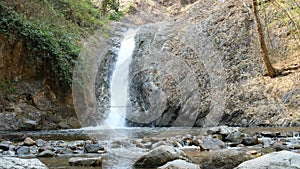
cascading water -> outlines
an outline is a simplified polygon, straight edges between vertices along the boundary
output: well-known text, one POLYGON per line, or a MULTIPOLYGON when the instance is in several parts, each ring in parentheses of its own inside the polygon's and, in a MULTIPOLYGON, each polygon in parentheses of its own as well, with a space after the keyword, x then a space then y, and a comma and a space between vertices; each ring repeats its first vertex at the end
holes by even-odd
POLYGON ((125 117, 127 109, 128 95, 128 86, 129 68, 131 61, 133 51, 135 47, 135 42, 134 38, 137 32, 137 30, 131 29, 129 29, 125 35, 123 40, 122 40, 120 49, 118 55, 117 60, 112 76, 110 84, 110 92, 111 96, 110 103, 110 110, 108 118, 106 120, 106 124, 112 128, 120 128, 125 127, 125 117))

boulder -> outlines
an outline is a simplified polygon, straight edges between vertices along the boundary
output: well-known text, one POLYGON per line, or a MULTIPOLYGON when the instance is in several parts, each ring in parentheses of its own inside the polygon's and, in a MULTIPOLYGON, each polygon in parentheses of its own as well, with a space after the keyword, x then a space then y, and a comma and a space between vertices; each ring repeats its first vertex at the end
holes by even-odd
POLYGON ((243 135, 240 131, 236 131, 231 133, 225 138, 228 142, 229 141, 235 143, 241 143, 243 140, 243 135))
POLYGON ((77 166, 96 167, 100 166, 101 168, 102 164, 102 158, 100 157, 86 158, 77 157, 69 159, 69 165, 72 166, 77 166))
POLYGON ((40 153, 46 150, 55 151, 54 147, 50 146, 42 146, 44 147, 39 147, 38 150, 39 154, 40 153))
POLYGON ((251 137, 246 137, 242 140, 242 144, 247 145, 245 146, 250 146, 254 145, 259 144, 259 142, 257 138, 251 137))
POLYGON ((275 141, 272 145, 271 143, 271 148, 275 149, 277 151, 285 150, 289 150, 288 146, 284 145, 283 143, 279 141, 275 141))
POLYGON ((10 146, 9 144, 5 144, 1 143, 0 145, 0 149, 4 151, 8 151, 10 146))
POLYGON ((36 144, 34 140, 29 137, 26 137, 24 141, 24 145, 27 146, 31 146, 36 144))
POLYGON ((259 169, 271 168, 282 169, 300 169, 300 154, 295 153, 287 151, 283 151, 270 153, 268 154, 242 163, 237 167, 234 169, 254 169, 252 168, 259 169))
POLYGON ((18 156, 20 157, 23 156, 33 155, 33 153, 34 153, 38 150, 33 148, 33 147, 24 146, 20 146, 22 147, 18 147, 17 151, 16 151, 18 156))
POLYGON ((85 147, 84 146, 86 152, 89 153, 96 153, 101 150, 103 151, 104 149, 104 147, 98 144, 86 144, 85 147))
POLYGON ((176 160, 169 162, 166 164, 160 167, 157 168, 159 169, 200 169, 199 165, 194 164, 186 161, 184 160, 183 160, 180 159, 176 160))
POLYGON ((38 139, 35 141, 37 146, 40 147, 44 146, 46 143, 45 141, 41 139, 38 139))
POLYGON ((207 137, 203 138, 200 142, 200 145, 201 149, 206 150, 217 150, 223 148, 225 148, 225 143, 217 138, 207 137))
POLYGON ((185 152, 188 156, 195 164, 199 164, 200 168, 221 169, 231 169, 237 166, 241 163, 248 160, 252 159, 251 155, 247 155, 246 153, 246 149, 221 149, 219 150, 204 151, 190 152, 192 153, 185 152))
POLYGON ((171 146, 162 145, 152 150, 147 154, 141 157, 135 162, 134 166, 139 167, 145 167, 143 168, 150 167, 148 168, 154 167, 158 167, 163 165, 170 161, 172 161, 178 159, 188 160, 185 153, 177 148, 175 148, 171 146))
MULTIPOLYGON (((43 129, 45 130, 65 128, 77 128, 81 126, 78 121, 75 117, 76 115, 74 110, 69 106, 67 106, 65 102, 61 100, 61 102, 56 99, 52 99, 53 94, 52 90, 43 84, 39 81, 33 82, 35 81, 26 82, 21 80, 17 83, 15 87, 18 92, 11 94, 5 94, 4 96, 0 95, 0 109, 3 105, 3 111, 0 111, 0 128, 3 130, 7 130, 11 131, 16 130, 39 130, 43 129), (4 100, 5 104, 1 104, 4 100), (61 123, 65 123, 65 125, 61 125, 61 123)), ((15 137, 10 137, 13 136, 9 134, 9 140, 23 141, 24 139, 22 135, 15 137)), ((18 66, 22 67, 21 65, 18 66)))
POLYGON ((151 145, 151 149, 157 148, 158 147, 162 145, 166 145, 166 142, 162 141, 158 141, 160 142, 157 142, 151 145))
POLYGON ((41 157, 51 157, 55 156, 55 153, 53 151, 49 150, 44 150, 46 151, 43 151, 36 156, 41 157))
POLYGON ((182 147, 179 147, 180 151, 181 150, 186 154, 190 156, 197 156, 201 150, 202 149, 198 146, 186 146, 182 147))
POLYGON ((219 126, 215 127, 211 127, 207 132, 207 134, 213 135, 215 134, 219 134, 226 137, 227 136, 231 133, 238 131, 238 128, 234 127, 222 126, 219 126))
POLYGON ((8 156, 12 157, 16 155, 16 152, 14 150, 10 150, 8 151, 3 151, 2 154, 4 156, 8 156))
POLYGON ((261 132, 261 135, 264 137, 274 138, 275 137, 281 133, 276 134, 278 133, 270 132, 261 132))
POLYGON ((46 165, 42 163, 42 162, 37 159, 23 159, 11 157, 3 157, 1 158, 0 159, 0 168, 3 169, 47 169, 46 165))
POLYGON ((272 143, 272 139, 271 138, 267 138, 263 137, 264 138, 258 138, 258 141, 262 143, 264 148, 269 148, 270 147, 272 143))
POLYGON ((152 148, 152 143, 151 142, 147 142, 144 144, 145 148, 150 149, 152 148))

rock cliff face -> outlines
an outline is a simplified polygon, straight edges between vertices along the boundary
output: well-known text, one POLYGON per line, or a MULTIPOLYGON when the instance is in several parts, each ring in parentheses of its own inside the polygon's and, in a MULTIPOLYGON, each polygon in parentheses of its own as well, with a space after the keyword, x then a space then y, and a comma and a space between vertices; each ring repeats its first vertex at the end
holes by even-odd
MULTIPOLYGON (((163 21, 158 17, 159 22, 142 25, 136 37, 136 49, 133 56, 130 75, 131 79, 130 90, 130 98, 127 116, 127 124, 133 126, 214 126, 221 124, 233 126, 280 126, 299 125, 299 118, 296 114, 298 106, 295 105, 299 96, 299 80, 296 81, 299 71, 289 76, 272 79, 263 76, 264 69, 260 53, 259 43, 257 39, 255 24, 251 7, 251 1, 210 1, 206 2, 198 1, 186 6, 181 6, 179 14, 171 14, 163 21), (284 81, 291 81, 292 79, 296 80, 288 86, 283 85, 284 81), (289 97, 288 102, 283 102, 283 97, 289 97)), ((168 6, 166 2, 165 10, 175 6, 168 6)))
POLYGON ((35 72, 34 67, 29 66, 28 62, 23 56, 28 54, 28 51, 26 51, 26 44, 24 41, 15 39, 15 37, 11 35, 9 36, 5 36, 1 34, 0 35, 0 79, 13 79, 17 80, 21 78, 29 78, 33 77, 36 73, 35 72))
POLYGON ((50 77, 45 77, 40 74, 40 70, 34 66, 34 61, 29 61, 28 58, 29 52, 24 39, 18 39, 13 35, 5 36, 0 33, 0 130, 33 130, 48 129, 71 128, 77 128, 80 126, 72 107, 72 101, 68 96, 64 98, 59 98, 55 92, 60 91, 52 88, 46 79, 50 77))
MULTIPOLYGON (((43 129, 76 128, 80 126, 77 117, 83 126, 101 125, 108 115, 110 103, 109 82, 123 34, 130 27, 139 28, 136 38, 136 47, 130 69, 130 97, 128 103, 128 112, 126 116, 127 126, 184 126, 188 127, 197 126, 201 127, 221 125, 238 126, 300 126, 299 109, 300 87, 299 70, 295 70, 287 76, 278 77, 273 79, 263 76, 264 70, 257 38, 255 23, 250 0, 211 0, 207 1, 187 0, 133 0, 131 4, 131 13, 123 19, 122 24, 112 24, 113 28, 108 37, 96 39, 104 34, 95 34, 90 53, 81 53, 88 57, 88 63, 91 69, 91 74, 82 74, 88 85, 83 88, 73 88, 73 99, 70 91, 63 99, 57 92, 65 89, 55 89, 51 77, 45 76, 24 57, 28 54, 25 41, 0 35, 0 128, 6 130, 28 130, 43 129), (91 53, 94 58, 89 58, 91 53), (94 46, 93 42, 99 43, 94 46), (77 112, 76 116, 73 106, 77 112)), ((283 62, 290 64, 289 60, 275 57, 271 60, 281 67, 283 62)), ((299 58, 298 54, 293 54, 293 60, 299 65, 299 58)))
MULTIPOLYGON (((148 25, 142 27, 137 37, 137 48, 132 65, 132 83, 131 88, 133 108, 129 110, 127 117, 130 122, 136 123, 153 124, 157 126, 208 126, 217 125, 220 121, 225 110, 225 104, 228 97, 227 82, 240 81, 241 76, 248 76, 238 73, 239 68, 246 65, 239 64, 241 56, 246 61, 253 64, 258 62, 251 50, 253 40, 251 34, 253 23, 251 19, 250 11, 239 2, 229 3, 215 2, 204 3, 198 2, 193 4, 191 8, 187 10, 185 15, 175 21, 171 21, 148 25), (237 70, 231 70, 234 65, 237 70)), ((255 71, 244 73, 254 74, 258 72, 255 71)))

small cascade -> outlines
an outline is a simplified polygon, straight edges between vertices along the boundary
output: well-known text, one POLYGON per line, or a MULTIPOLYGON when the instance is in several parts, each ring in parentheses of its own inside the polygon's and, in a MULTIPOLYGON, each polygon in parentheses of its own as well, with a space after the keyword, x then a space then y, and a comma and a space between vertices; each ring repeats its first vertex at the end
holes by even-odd
POLYGON ((134 38, 137 32, 137 30, 133 29, 129 29, 125 35, 123 40, 122 40, 117 60, 112 76, 110 84, 110 92, 111 96, 110 103, 110 110, 108 118, 106 119, 106 123, 109 127, 114 128, 120 128, 125 127, 125 117, 127 109, 128 95, 129 68, 131 61, 133 51, 135 47, 135 42, 134 38))

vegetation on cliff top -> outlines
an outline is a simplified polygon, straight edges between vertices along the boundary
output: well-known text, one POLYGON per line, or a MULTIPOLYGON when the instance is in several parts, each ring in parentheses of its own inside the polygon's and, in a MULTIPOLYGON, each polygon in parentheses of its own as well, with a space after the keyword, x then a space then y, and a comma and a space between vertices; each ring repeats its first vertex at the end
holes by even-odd
POLYGON ((84 41, 94 30, 107 27, 108 19, 119 19, 122 13, 111 13, 113 14, 103 16, 101 13, 102 9, 96 6, 89 0, 74 1, 72 0, 45 0, 41 1, 37 0, 27 0, 26 2, 19 0, 12 1, 7 0, 0 2, 0 11, 1 15, 0 20, 0 32, 8 37, 12 35, 17 38, 24 39, 26 43, 26 47, 30 53, 28 57, 39 71, 42 71, 42 74, 48 75, 61 85, 65 85, 70 86, 72 82, 72 74, 73 68, 76 63, 76 59, 80 52, 84 41))

